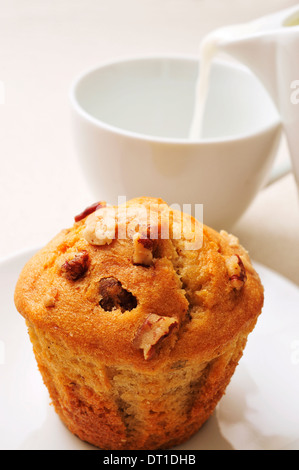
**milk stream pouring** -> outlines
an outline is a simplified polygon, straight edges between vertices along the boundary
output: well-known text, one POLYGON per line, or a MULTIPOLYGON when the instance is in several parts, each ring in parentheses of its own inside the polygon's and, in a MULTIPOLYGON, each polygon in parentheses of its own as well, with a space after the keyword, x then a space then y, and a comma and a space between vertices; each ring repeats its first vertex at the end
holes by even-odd
POLYGON ((236 25, 230 26, 216 30, 205 37, 200 46, 199 59, 200 68, 195 90, 195 106, 189 133, 189 139, 194 141, 199 140, 203 137, 203 123, 209 89, 211 67, 214 58, 220 51, 220 46, 223 41, 228 39, 230 40, 242 38, 242 37, 255 32, 257 29, 256 23, 247 23, 249 24, 236 25))
POLYGON ((260 80, 267 90, 279 112, 291 156, 295 176, 299 187, 299 100, 292 99, 299 83, 299 5, 261 18, 247 24, 225 27, 211 33, 203 40, 200 50, 200 70, 196 93, 196 103, 189 135, 190 140, 199 140, 202 136, 202 127, 204 116, 204 111, 209 85, 209 78, 211 66, 214 57, 219 53, 230 56, 249 68, 260 80))

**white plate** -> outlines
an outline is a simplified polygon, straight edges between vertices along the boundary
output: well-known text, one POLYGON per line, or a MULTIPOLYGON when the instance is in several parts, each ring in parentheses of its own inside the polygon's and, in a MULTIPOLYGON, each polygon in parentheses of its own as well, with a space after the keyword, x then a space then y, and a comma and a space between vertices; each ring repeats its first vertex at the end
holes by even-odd
MULTIPOLYGON (((250 336, 244 355, 230 384, 225 395, 220 402, 214 414, 196 435, 177 449, 192 450, 200 449, 225 450, 278 450, 282 449, 299 450, 299 289, 288 281, 265 267, 255 264, 265 286, 265 304, 263 312, 254 331, 250 336)), ((70 450, 95 449, 71 434, 61 422, 54 411, 36 366, 23 318, 16 311, 13 301, 14 287, 21 269, 36 250, 31 250, 0 261, 1 301, 0 332, 0 449, 5 450, 29 450, 61 449, 70 450)))

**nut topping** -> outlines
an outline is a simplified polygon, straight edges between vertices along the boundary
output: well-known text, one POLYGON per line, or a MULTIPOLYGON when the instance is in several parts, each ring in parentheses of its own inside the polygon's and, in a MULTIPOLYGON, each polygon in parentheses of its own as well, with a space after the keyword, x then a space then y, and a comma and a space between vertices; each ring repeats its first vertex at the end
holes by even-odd
POLYGON ((142 238, 140 233, 136 233, 133 237, 134 254, 133 255, 133 263, 137 265, 149 266, 153 264, 153 242, 154 241, 149 238, 142 238))
POLYGON ((230 247, 234 249, 239 248, 240 248, 240 243, 238 238, 232 234, 229 233, 224 230, 222 230, 221 229, 220 234, 228 243, 230 247))
POLYGON ((55 307, 55 305, 57 298, 58 294, 58 290, 56 288, 52 287, 49 291, 44 298, 44 306, 47 308, 51 308, 55 307))
POLYGON ((239 255, 236 254, 226 259, 226 265, 229 277, 230 282, 232 287, 237 290, 241 290, 245 283, 247 279, 246 272, 244 265, 239 255))
POLYGON ((87 218, 83 235, 87 242, 93 245, 102 245, 109 244, 115 239, 116 235, 116 216, 115 211, 113 207, 105 207, 100 210, 98 210, 93 213, 87 218))
POLYGON ((78 222, 97 210, 103 207, 106 207, 106 203, 102 201, 101 202, 97 202, 88 207, 82 212, 74 217, 75 222, 78 222))
POLYGON ((152 359, 156 354, 158 345, 165 339, 178 324, 177 320, 171 317, 160 316, 155 314, 149 314, 148 316, 137 332, 133 343, 136 348, 143 350, 144 358, 146 360, 152 359))
POLYGON ((88 269, 89 265, 89 254, 85 251, 78 253, 72 260, 66 260, 64 264, 61 267, 61 271, 64 277, 71 281, 75 281, 79 279, 84 276, 88 269))
POLYGON ((123 288, 121 283, 113 277, 106 278, 101 278, 99 285, 100 294, 102 298, 100 302, 100 306, 107 311, 111 311, 115 308, 121 309, 122 313, 126 311, 130 311, 137 306, 137 300, 135 296, 130 292, 123 288))

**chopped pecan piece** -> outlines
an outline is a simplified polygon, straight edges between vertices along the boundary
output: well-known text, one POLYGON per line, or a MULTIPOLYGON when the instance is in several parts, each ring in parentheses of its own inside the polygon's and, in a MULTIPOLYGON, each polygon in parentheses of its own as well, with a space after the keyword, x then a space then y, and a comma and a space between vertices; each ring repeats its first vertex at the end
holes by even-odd
POLYGON ((44 306, 47 308, 51 308, 55 307, 56 300, 58 295, 58 291, 55 287, 51 288, 44 298, 44 306))
POLYGON ((158 345, 167 337, 178 324, 178 322, 175 318, 163 316, 161 316, 154 314, 149 314, 148 316, 137 332, 133 343, 136 348, 143 350, 145 360, 152 359, 156 354, 158 345))
POLYGON ((77 254, 74 258, 70 260, 66 260, 64 264, 61 267, 61 271, 65 278, 72 281, 75 281, 84 276, 87 271, 89 267, 89 256, 86 251, 82 251, 77 254))
POLYGON ((229 277, 230 282, 232 287, 237 290, 241 290, 245 283, 247 279, 246 272, 244 265, 239 255, 236 254, 226 259, 226 265, 229 277))
POLYGON ((129 311, 137 307, 137 300, 135 296, 130 292, 123 288, 121 283, 113 277, 106 278, 101 278, 99 285, 100 294, 102 298, 100 302, 100 306, 107 311, 111 311, 115 308, 119 308, 122 312, 129 311))
POLYGON ((221 236, 228 242, 229 246, 233 249, 239 248, 240 247, 240 243, 238 238, 232 234, 229 233, 224 230, 221 230, 220 233, 221 236))
POLYGON ((97 202, 88 207, 82 212, 74 217, 75 222, 78 222, 97 210, 103 207, 106 207, 106 203, 102 201, 101 202, 97 202))
POLYGON ((83 232, 83 235, 87 242, 91 244, 100 246, 112 243, 116 236, 116 224, 117 224, 115 211, 113 207, 106 207, 101 210, 90 215, 87 219, 85 223, 85 228, 83 232))
POLYGON ((153 241, 149 238, 142 238, 140 233, 136 233, 133 237, 133 244, 134 248, 133 259, 133 263, 137 265, 149 266, 153 264, 153 241))

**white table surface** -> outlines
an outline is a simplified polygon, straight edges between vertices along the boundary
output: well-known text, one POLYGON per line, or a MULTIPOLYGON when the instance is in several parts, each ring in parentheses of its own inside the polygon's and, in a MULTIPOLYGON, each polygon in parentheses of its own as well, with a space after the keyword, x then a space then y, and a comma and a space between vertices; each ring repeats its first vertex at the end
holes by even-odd
MULTIPOLYGON (((70 126, 68 90, 74 76, 104 60, 128 55, 158 53, 176 53, 197 54, 200 40, 210 30, 225 24, 246 21, 279 9, 295 5, 296 1, 276 0, 69 0, 0 0, 0 78, 5 88, 5 102, 0 105, 0 209, 1 213, 0 258, 19 251, 44 244, 62 228, 72 224, 74 214, 93 201, 77 162, 70 126)), ((249 251, 253 259, 277 271, 299 285, 299 202, 294 178, 291 172, 260 192, 251 206, 234 228, 234 232, 249 251)), ((288 152, 283 141, 275 165, 289 162, 288 152)))

